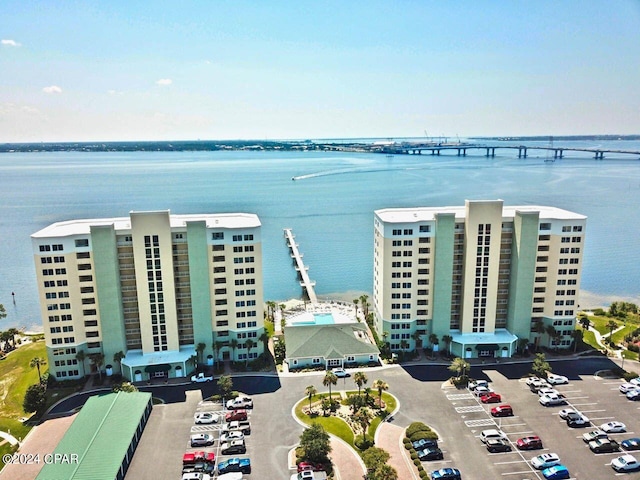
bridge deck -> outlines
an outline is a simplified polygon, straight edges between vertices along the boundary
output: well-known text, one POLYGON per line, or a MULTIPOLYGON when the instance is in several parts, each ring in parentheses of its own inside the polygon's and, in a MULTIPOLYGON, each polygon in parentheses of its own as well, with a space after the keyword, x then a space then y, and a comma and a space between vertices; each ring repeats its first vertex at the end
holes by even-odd
POLYGON ((285 237, 287 240, 287 245, 291 250, 291 256, 295 259, 296 265, 296 269, 299 273, 302 280, 300 282, 301 286, 305 289, 311 303, 314 304, 318 303, 316 294, 314 290, 315 282, 310 280, 308 273, 308 267, 303 264, 302 255, 299 251, 291 228, 285 228, 285 237))

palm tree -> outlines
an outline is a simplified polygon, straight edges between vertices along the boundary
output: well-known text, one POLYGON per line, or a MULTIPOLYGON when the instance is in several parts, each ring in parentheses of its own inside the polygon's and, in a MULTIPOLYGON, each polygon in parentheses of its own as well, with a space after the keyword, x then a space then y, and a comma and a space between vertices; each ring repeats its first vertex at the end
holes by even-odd
POLYGON ((550 347, 551 339, 554 338, 557 332, 556 328, 552 325, 547 325, 545 329, 546 332, 549 338, 549 342, 548 340, 549 345, 550 347))
POLYGON ((470 364, 467 361, 460 357, 456 357, 448 368, 449 370, 457 373, 459 378, 464 377, 466 370, 470 368, 470 364))
POLYGON ((359 300, 358 298, 354 299, 353 298, 353 302, 355 307, 355 313, 357 319, 357 312, 359 300))
POLYGON ((237 339, 233 338, 229 343, 232 349, 233 355, 232 361, 235 363, 235 351, 238 345, 238 343, 237 339))
POLYGON ((266 302, 267 308, 267 315, 272 322, 274 321, 275 310, 277 305, 276 302, 272 301, 268 301, 266 302))
POLYGON ((203 363, 203 353, 206 347, 205 343, 201 342, 197 344, 196 348, 198 363, 203 363))
POLYGON ((38 372, 39 379, 39 383, 42 383, 42 379, 41 375, 40 366, 44 366, 47 362, 43 359, 39 357, 33 357, 30 362, 30 366, 31 368, 36 367, 38 372))
POLYGON ((612 342, 612 335, 614 330, 618 327, 618 323, 617 322, 613 320, 609 320, 609 321, 606 325, 606 326, 609 330, 610 334, 609 332, 608 342, 612 342))
POLYGON ((311 413, 311 403, 313 396, 317 394, 317 390, 314 385, 310 385, 306 387, 305 392, 305 393, 309 400, 309 413, 311 413))
POLYGON ((21 333, 20 330, 17 329, 12 327, 7 330, 8 333, 11 337, 12 349, 15 349, 16 347, 16 341, 15 336, 20 334, 21 333))
POLYGON ((583 329, 586 330, 590 328, 591 322, 587 316, 586 315, 582 315, 584 316, 580 317, 579 322, 583 329))
POLYGON ((525 349, 527 346, 529 342, 529 339, 527 338, 519 338, 517 341, 517 349, 522 353, 524 353, 525 349))
POLYGON ((378 379, 373 382, 373 388, 378 390, 379 398, 379 402, 378 406, 382 409, 382 402, 381 400, 382 392, 388 390, 389 386, 385 381, 378 379))
POLYGON ((83 377, 84 378, 86 374, 85 371, 85 363, 86 355, 84 350, 78 350, 75 357, 82 367, 83 377))
POLYGON ((268 347, 269 339, 269 335, 267 331, 262 331, 264 332, 260 335, 259 339, 263 344, 263 353, 266 355, 269 349, 268 347))
POLYGON ((367 430, 370 424, 373 417, 372 413, 370 411, 367 407, 361 407, 358 411, 353 417, 354 419, 361 427, 364 439, 366 439, 367 430))
POLYGON ((126 357, 125 353, 123 351, 119 351, 114 354, 113 359, 114 363, 118 363, 120 371, 120 374, 122 374, 122 368, 121 364, 122 360, 126 357))
POLYGON ((577 350, 578 343, 579 343, 583 336, 583 331, 579 330, 574 330, 571 332, 571 336, 574 341, 574 354, 577 350))
POLYGON ((402 339, 400 342, 400 347, 403 352, 409 347, 409 343, 406 339, 402 339))
POLYGON ((247 357, 245 363, 245 368, 248 364, 248 361, 250 354, 251 349, 256 346, 256 343, 251 339, 247 339, 245 343, 247 350, 247 357))
POLYGON ((541 338, 544 333, 545 333, 546 329, 543 322, 541 321, 536 321, 534 326, 532 330, 533 330, 533 332, 538 334, 538 336, 536 336, 535 342, 536 352, 538 349, 539 345, 541 342, 541 338))
POLYGON ((447 353, 447 356, 450 356, 451 354, 450 350, 450 346, 453 340, 453 337, 450 335, 443 335, 442 340, 445 344, 445 349, 447 353))
POLYGON ((358 396, 360 396, 361 389, 363 385, 367 383, 368 379, 365 373, 360 371, 354 374, 354 381, 355 383, 358 387, 358 396))
POLYGON ((368 300, 368 295, 364 294, 359 297, 360 302, 362 306, 363 312, 365 317, 365 319, 368 313, 368 305, 369 307, 368 300))
POLYGON ((101 371, 101 367, 104 362, 105 357, 103 353, 93 353, 88 355, 90 359, 92 364, 95 365, 97 370, 98 370, 100 381, 102 380, 101 371))
POLYGON ((322 382, 324 386, 328 386, 329 390, 329 399, 332 403, 331 392, 331 385, 336 385, 337 383, 338 378, 331 370, 327 371, 324 377, 322 382))
POLYGON ((439 339, 437 335, 435 333, 431 333, 429 337, 429 342, 431 343, 432 347, 432 359, 435 358, 435 346, 439 343, 439 339))
POLYGON ((419 347, 419 343, 421 343, 422 334, 417 331, 412 334, 411 335, 412 340, 416 341, 415 342, 415 347, 417 351, 419 347))
POLYGON ((218 362, 221 348, 224 346, 224 342, 219 340, 216 340, 213 345, 213 348, 215 352, 216 356, 216 362, 218 362))

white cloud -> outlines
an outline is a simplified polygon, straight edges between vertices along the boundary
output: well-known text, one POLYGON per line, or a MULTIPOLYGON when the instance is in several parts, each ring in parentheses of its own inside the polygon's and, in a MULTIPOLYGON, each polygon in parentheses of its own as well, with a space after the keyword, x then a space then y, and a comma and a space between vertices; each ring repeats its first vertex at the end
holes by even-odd
POLYGON ((21 44, 11 39, 2 39, 0 43, 3 45, 17 47, 21 46, 21 44))
POLYGON ((46 87, 45 87, 41 90, 45 93, 50 94, 59 93, 57 94, 62 93, 62 89, 58 86, 54 85, 46 87))
POLYGON ((164 86, 170 85, 172 84, 172 80, 170 79, 160 79, 155 82, 157 85, 164 86))
POLYGON ((112 96, 119 96, 124 95, 124 92, 113 89, 111 89, 107 91, 108 94, 112 96))

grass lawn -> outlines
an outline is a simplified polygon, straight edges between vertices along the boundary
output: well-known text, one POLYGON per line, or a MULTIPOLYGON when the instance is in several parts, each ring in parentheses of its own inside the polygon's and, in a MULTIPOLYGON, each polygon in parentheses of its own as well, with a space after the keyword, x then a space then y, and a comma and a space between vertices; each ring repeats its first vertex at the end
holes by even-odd
POLYGON ((631 334, 637 327, 638 326, 634 324, 630 325, 627 324, 623 329, 613 334, 613 341, 616 343, 621 343, 624 339, 625 336, 631 334))
POLYGON ((602 349, 601 348, 596 341, 595 335, 593 332, 589 331, 584 331, 583 334, 583 342, 589 345, 598 350, 602 349))
POLYGON ((627 350, 624 350, 622 353, 625 359, 632 360, 638 360, 638 353, 627 350))
POLYGON ((610 331, 608 327, 606 326, 609 321, 613 319, 617 323, 622 326, 623 322, 619 321, 616 319, 609 317, 605 317, 597 316, 593 315, 588 317, 591 322, 593 327, 602 335, 608 335, 610 331))
MULTIPOLYGON (((44 341, 25 344, 7 355, 4 360, 0 361, 0 419, 7 418, 17 420, 30 415, 26 415, 22 408, 23 398, 29 386, 39 382, 37 369, 29 366, 30 361, 35 357, 46 358, 46 349, 44 341)), ((48 366, 46 365, 40 367, 42 375, 48 370, 48 366)))

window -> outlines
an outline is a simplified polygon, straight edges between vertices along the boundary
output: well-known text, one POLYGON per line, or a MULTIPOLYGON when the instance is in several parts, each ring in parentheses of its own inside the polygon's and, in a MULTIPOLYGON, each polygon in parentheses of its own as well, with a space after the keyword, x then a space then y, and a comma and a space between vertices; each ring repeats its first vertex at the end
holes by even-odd
POLYGON ((253 241, 254 239, 254 235, 252 234, 246 234, 248 235, 244 235, 244 241, 253 241))
POLYGON ((422 225, 419 227, 419 231, 424 233, 425 232, 430 232, 430 226, 428 225, 422 225))
POLYGON ((89 245, 89 240, 87 239, 76 239, 75 242, 75 247, 79 248, 82 247, 88 247, 89 245))
POLYGON ((571 226, 563 226, 562 228, 562 232, 571 232, 571 226))
POLYGON ((223 240, 224 238, 224 233, 222 232, 212 232, 212 240, 223 240))
POLYGON ((551 230, 551 223, 541 223, 539 229, 542 231, 551 230))
POLYGON ((573 232, 582 232, 582 226, 573 226, 573 232))

